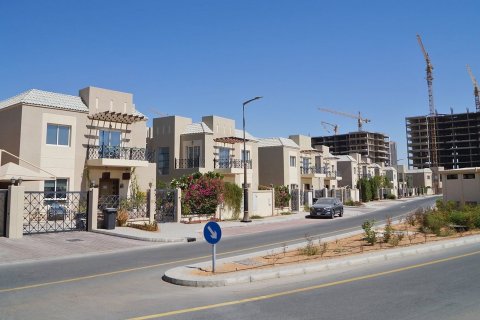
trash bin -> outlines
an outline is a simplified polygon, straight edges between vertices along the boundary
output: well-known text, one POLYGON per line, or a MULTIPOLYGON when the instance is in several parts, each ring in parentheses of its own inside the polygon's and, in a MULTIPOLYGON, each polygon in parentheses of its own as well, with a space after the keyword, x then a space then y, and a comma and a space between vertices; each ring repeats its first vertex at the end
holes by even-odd
POLYGON ((107 208, 103 209, 104 220, 103 221, 103 228, 109 230, 115 229, 116 221, 117 209, 115 208, 107 208))

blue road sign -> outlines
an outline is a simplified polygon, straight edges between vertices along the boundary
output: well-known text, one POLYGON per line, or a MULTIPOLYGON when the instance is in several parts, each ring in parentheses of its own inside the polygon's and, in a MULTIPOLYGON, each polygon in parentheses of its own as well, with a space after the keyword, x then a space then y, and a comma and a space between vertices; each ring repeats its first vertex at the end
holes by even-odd
POLYGON ((222 234, 221 228, 220 227, 218 223, 211 221, 205 225, 203 233, 206 241, 211 244, 215 244, 219 242, 221 238, 222 234))

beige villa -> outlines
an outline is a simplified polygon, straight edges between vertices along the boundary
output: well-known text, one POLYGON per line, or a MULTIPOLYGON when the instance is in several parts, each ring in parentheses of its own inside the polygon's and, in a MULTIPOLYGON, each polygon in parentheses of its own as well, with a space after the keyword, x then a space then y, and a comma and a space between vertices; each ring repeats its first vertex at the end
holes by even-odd
POLYGON ((152 138, 149 142, 149 147, 156 152, 157 172, 157 182, 169 183, 172 179, 196 172, 205 173, 211 171, 222 173, 225 181, 235 183, 242 188, 244 180, 244 162, 247 170, 247 185, 254 190, 258 189, 258 152, 257 139, 246 132, 246 153, 243 152, 244 146, 243 131, 235 128, 235 120, 212 115, 213 116, 204 116, 200 122, 193 122, 191 118, 176 116, 161 117, 153 119, 152 138))
POLYGON ((259 177, 261 185, 285 185, 292 189, 310 190, 331 189, 336 189, 341 178, 337 171, 337 157, 331 155, 328 147, 322 146, 318 146, 315 150, 311 145, 311 137, 300 135, 292 135, 287 138, 271 138, 259 139, 259 177))
POLYGON ((136 184, 142 190, 146 190, 150 183, 155 183, 155 167, 152 156, 146 150, 146 138, 147 134, 146 117, 135 109, 132 94, 93 87, 88 87, 79 91, 79 96, 69 95, 32 89, 0 102, 0 148, 16 156, 3 155, 0 165, 13 162, 31 170, 47 172, 55 178, 49 180, 24 182, 26 189, 32 191, 44 191, 54 195, 59 192, 87 190, 92 184, 98 185, 100 195, 118 195, 125 198, 131 193, 132 185, 136 184))

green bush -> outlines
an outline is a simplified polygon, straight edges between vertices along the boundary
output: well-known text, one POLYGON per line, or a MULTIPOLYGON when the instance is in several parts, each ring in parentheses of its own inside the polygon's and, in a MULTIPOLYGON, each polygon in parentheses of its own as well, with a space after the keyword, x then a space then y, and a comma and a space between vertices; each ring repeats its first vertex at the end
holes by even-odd
POLYGON ((274 191, 275 189, 275 207, 288 207, 291 196, 289 190, 287 186, 275 186, 274 191))
POLYGON ((233 212, 232 219, 236 220, 239 219, 241 208, 241 204, 243 197, 243 192, 242 188, 235 184, 228 182, 224 182, 224 192, 223 196, 225 205, 230 208, 233 212))
POLYGON ((387 197, 387 199, 393 199, 391 200, 396 199, 396 196, 393 194, 388 194, 387 197))
POLYGON ((365 239, 369 244, 373 245, 377 242, 375 230, 374 232, 373 228, 375 223, 375 220, 373 219, 371 220, 367 220, 362 224, 362 228, 364 231, 365 235, 365 239))
POLYGON ((433 233, 437 235, 440 235, 442 229, 448 226, 449 221, 445 219, 444 215, 439 212, 431 212, 426 215, 425 223, 425 227, 426 227, 433 233))

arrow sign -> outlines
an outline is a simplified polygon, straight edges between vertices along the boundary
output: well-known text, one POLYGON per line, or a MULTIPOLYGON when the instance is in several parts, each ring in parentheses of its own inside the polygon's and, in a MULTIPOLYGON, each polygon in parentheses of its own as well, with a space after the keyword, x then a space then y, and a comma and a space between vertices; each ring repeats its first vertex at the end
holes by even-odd
POLYGON ((207 242, 211 244, 215 244, 219 242, 221 238, 222 234, 221 229, 218 223, 211 221, 205 225, 203 232, 204 236, 204 237, 207 242))

